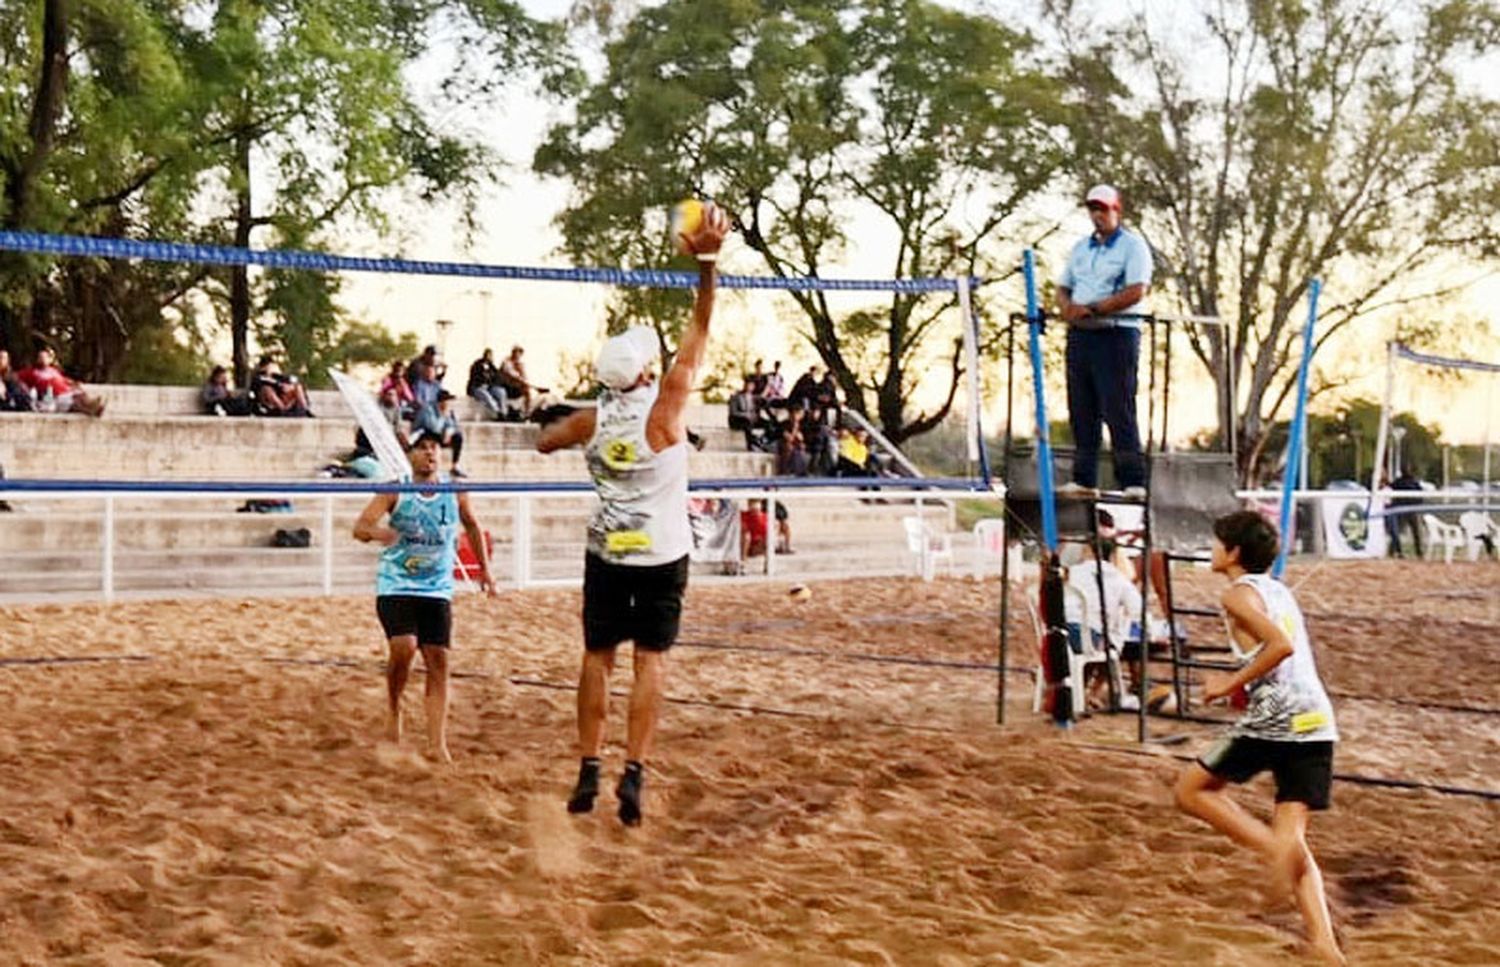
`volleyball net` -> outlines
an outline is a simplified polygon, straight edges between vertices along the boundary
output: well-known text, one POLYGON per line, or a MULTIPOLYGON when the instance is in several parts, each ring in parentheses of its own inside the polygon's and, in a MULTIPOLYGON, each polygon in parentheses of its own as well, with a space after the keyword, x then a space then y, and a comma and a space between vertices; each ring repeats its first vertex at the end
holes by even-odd
MULTIPOLYGON (((368 494, 401 486, 306 479, 352 445, 356 408, 332 393, 313 394, 317 421, 216 421, 186 415, 155 420, 162 395, 118 386, 106 421, 14 421, 0 452, 12 479, 0 482, 0 497, 32 513, 9 525, 27 561, 4 579, 0 594, 11 599, 50 594, 297 593, 329 593, 368 587, 374 554, 346 537, 368 494)), ((701 580, 787 579, 996 571, 995 540, 982 549, 970 526, 978 517, 999 516, 998 500, 983 478, 950 480, 769 478, 770 456, 746 453, 739 436, 723 426, 723 408, 698 407, 693 424, 711 445, 693 460, 692 520, 699 543, 694 566, 701 580)), ((465 422, 467 481, 453 486, 468 492, 495 545, 496 576, 514 588, 576 582, 581 572, 585 524, 593 499, 583 462, 575 453, 540 457, 522 427, 465 422)), ((170 262, 308 272, 450 277, 497 283, 532 282, 683 289, 697 285, 697 273, 670 270, 525 266, 389 258, 9 231, 0 233, 0 250, 58 258, 170 262)), ((985 468, 979 421, 978 341, 970 278, 854 279, 721 274, 717 285, 726 290, 930 294, 951 302, 967 359, 970 466, 985 468)), ((715 326, 718 337, 733 336, 732 318, 715 326)))

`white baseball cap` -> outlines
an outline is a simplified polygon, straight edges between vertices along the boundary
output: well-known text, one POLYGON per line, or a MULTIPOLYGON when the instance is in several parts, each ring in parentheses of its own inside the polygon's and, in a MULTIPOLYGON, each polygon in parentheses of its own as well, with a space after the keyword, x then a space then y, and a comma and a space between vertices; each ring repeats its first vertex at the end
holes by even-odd
POLYGON ((607 340, 599 352, 595 365, 596 376, 601 383, 613 390, 625 390, 634 384, 646 368, 657 359, 659 352, 659 341, 655 332, 649 327, 635 326, 607 340))
POLYGON ((1115 187, 1105 184, 1100 184, 1090 188, 1085 197, 1085 204, 1100 204, 1118 211, 1121 207, 1121 201, 1119 192, 1115 187))

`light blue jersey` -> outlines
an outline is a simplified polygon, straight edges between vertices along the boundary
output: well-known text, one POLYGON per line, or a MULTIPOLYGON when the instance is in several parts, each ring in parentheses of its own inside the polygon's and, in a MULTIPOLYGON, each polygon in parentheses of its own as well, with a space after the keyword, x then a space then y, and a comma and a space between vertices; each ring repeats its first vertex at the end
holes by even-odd
MULTIPOLYGON (((1150 285, 1153 269, 1150 248, 1143 238, 1133 231, 1120 227, 1107 239, 1101 242, 1092 234, 1075 244, 1057 285, 1070 291, 1070 301, 1082 305, 1092 304, 1136 284, 1150 285)), ((1136 312, 1145 311, 1142 303, 1128 310, 1136 312)))
POLYGON ((460 525, 457 493, 443 492, 429 495, 401 493, 389 517, 390 525, 401 536, 398 541, 382 551, 377 569, 376 592, 378 596, 399 595, 452 599, 456 558, 456 538, 460 525))

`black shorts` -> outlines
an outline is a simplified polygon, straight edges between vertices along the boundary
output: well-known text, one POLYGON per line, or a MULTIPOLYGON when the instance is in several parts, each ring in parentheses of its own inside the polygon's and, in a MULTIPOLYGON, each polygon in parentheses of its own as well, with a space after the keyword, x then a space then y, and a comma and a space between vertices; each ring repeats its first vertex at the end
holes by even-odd
POLYGON ((606 562, 593 554, 586 554, 583 600, 583 619, 586 649, 592 651, 612 649, 626 640, 633 641, 636 648, 648 651, 665 651, 675 642, 679 630, 683 598, 688 576, 688 556, 662 565, 634 566, 606 562))
POLYGON ((383 595, 376 598, 377 613, 387 638, 415 635, 420 646, 435 646, 446 647, 450 645, 452 621, 450 601, 446 599, 411 595, 383 595))
POLYGON ((1231 783, 1244 783, 1262 771, 1271 770, 1276 782, 1275 802, 1302 802, 1312 810, 1326 810, 1330 806, 1334 743, 1330 741, 1316 742, 1275 741, 1237 736, 1227 736, 1217 741, 1197 761, 1214 776, 1231 783))

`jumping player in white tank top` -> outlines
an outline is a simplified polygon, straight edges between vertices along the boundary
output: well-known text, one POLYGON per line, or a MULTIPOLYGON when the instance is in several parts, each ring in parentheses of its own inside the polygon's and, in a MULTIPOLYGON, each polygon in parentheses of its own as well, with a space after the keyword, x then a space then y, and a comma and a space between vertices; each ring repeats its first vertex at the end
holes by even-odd
POLYGON ((583 598, 585 649, 578 692, 579 776, 567 806, 571 813, 591 812, 599 787, 600 759, 607 713, 608 681, 619 643, 632 640, 635 675, 629 704, 625 769, 616 790, 620 820, 628 826, 640 824, 645 757, 650 753, 663 696, 666 653, 677 637, 691 545, 687 511, 686 405, 705 359, 716 284, 716 259, 730 222, 715 205, 707 204, 699 230, 683 239, 684 247, 699 259, 699 280, 692 320, 682 337, 675 360, 657 388, 651 373, 660 348, 655 333, 641 326, 607 340, 596 362, 596 375, 605 390, 596 409, 581 409, 543 428, 536 445, 543 454, 582 443, 601 504, 589 524, 583 598))
POLYGON ((1230 675, 1211 676, 1204 682, 1203 701, 1214 702, 1246 690, 1249 705, 1243 716, 1178 778, 1176 799, 1181 809, 1207 822, 1237 842, 1260 852, 1269 864, 1273 888, 1293 895, 1305 922, 1313 951, 1327 963, 1344 963, 1332 928, 1321 873, 1305 838, 1310 814, 1330 806, 1333 751, 1338 737, 1332 706, 1320 679, 1302 614, 1289 588, 1267 573, 1280 548, 1278 530, 1256 512, 1242 510, 1214 522, 1213 570, 1231 579, 1221 601, 1234 645, 1245 656, 1242 668, 1230 675), (1276 801, 1270 826, 1246 812, 1226 794, 1226 786, 1243 782, 1268 769, 1276 781, 1276 801))

